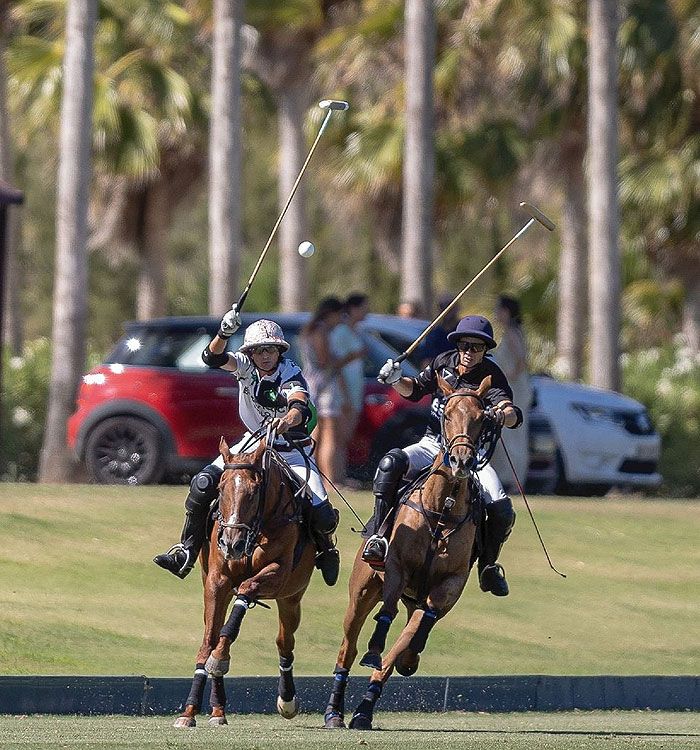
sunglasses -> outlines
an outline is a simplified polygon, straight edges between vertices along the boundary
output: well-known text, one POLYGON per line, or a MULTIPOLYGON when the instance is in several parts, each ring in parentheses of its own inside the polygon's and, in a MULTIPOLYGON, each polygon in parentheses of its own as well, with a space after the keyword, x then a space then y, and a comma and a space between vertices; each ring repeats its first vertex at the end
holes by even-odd
POLYGON ((272 345, 262 346, 256 347, 250 350, 250 354, 273 354, 279 352, 279 347, 272 345))
POLYGON ((476 343, 465 341, 456 341, 456 348, 461 352, 470 352, 477 353, 484 352, 487 347, 486 343, 476 343))

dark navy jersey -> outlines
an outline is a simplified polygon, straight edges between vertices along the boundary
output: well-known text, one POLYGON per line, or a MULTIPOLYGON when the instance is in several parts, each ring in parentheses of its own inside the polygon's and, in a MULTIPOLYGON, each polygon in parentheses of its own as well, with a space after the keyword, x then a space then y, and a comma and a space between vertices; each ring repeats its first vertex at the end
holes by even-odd
POLYGON ((453 349, 438 356, 413 379, 413 391, 407 398, 412 401, 418 401, 428 394, 433 396, 426 435, 439 436, 441 429, 441 419, 446 398, 438 384, 437 378, 438 374, 454 388, 466 388, 477 390, 484 378, 491 375, 491 386, 484 396, 484 400, 488 405, 495 406, 504 401, 512 402, 513 397, 512 390, 504 373, 492 359, 486 356, 478 366, 460 376, 457 370, 459 363, 459 353, 453 349))

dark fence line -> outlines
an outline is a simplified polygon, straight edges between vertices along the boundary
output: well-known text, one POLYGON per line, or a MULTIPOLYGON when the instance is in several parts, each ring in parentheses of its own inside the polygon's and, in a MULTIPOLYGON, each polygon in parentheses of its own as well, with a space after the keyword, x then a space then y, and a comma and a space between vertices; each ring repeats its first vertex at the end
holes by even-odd
MULTIPOLYGON (((383 710, 422 711, 426 712, 457 711, 503 712, 589 710, 602 709, 700 710, 700 678, 696 676, 532 676, 428 677, 399 678, 388 681, 379 706, 383 710)), ((175 714, 181 710, 190 685, 190 678, 28 676, 24 677, 0 677, 0 714, 103 714, 152 715, 175 714)), ((277 677, 232 677, 225 680, 228 700, 233 713, 276 713, 277 677)), ((295 681, 302 709, 306 713, 323 713, 332 683, 331 677, 296 677, 295 681)), ((349 681, 346 706, 354 707, 366 689, 367 678, 359 674, 349 681)))

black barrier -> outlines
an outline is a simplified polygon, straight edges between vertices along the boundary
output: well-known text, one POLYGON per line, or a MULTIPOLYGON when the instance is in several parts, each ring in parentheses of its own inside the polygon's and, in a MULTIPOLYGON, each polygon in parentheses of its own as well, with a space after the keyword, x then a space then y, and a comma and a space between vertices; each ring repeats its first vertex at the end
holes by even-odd
MULTIPOLYGON (((471 711, 500 712, 635 709, 700 711, 700 678, 696 676, 535 676, 428 677, 392 678, 386 685, 379 708, 386 711, 471 711)), ((82 714, 166 715, 180 712, 192 682, 189 678, 108 677, 0 677, 0 714, 82 714)), ((225 680, 231 713, 276 713, 277 677, 232 677, 225 680)), ((303 712, 322 714, 332 686, 332 676, 324 677, 294 677, 303 712)), ((350 677, 346 698, 348 713, 361 698, 367 687, 369 676, 359 673, 350 677)), ((209 685, 205 693, 205 712, 208 707, 209 685)))

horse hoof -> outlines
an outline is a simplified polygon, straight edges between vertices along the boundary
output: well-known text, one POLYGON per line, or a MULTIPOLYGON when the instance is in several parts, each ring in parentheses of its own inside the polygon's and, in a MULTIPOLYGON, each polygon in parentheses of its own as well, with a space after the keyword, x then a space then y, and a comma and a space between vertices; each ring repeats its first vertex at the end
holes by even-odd
POLYGON ((286 719, 292 719, 298 714, 300 705, 298 697, 295 695, 291 701, 285 701, 279 695, 277 699, 277 709, 279 714, 286 719))
POLYGON ((222 677, 229 671, 230 663, 230 659, 218 659, 210 655, 205 664, 206 671, 213 677, 222 677))
POLYGON ((361 730, 372 730, 372 723, 371 719, 367 715, 359 713, 355 713, 350 722, 349 727, 350 729, 361 730))
POLYGON ((415 674, 418 669, 420 661, 420 654, 410 654, 405 650, 398 658, 395 664, 396 671, 402 676, 409 677, 415 674), (409 656, 413 656, 412 660, 409 656))
POLYGON ((228 724, 227 720, 225 716, 211 716, 208 720, 208 724, 211 726, 224 726, 228 724))
POLYGON ((174 721, 173 728, 196 728, 196 721, 193 717, 181 716, 174 721))
POLYGON ((324 718, 325 722, 324 724, 324 728, 331 729, 341 729, 346 728, 346 726, 342 716, 336 712, 332 712, 327 714, 324 718))
POLYGON ((360 661, 361 666, 369 667, 376 670, 382 670, 382 662, 381 655, 375 652, 368 651, 362 658, 360 661))

